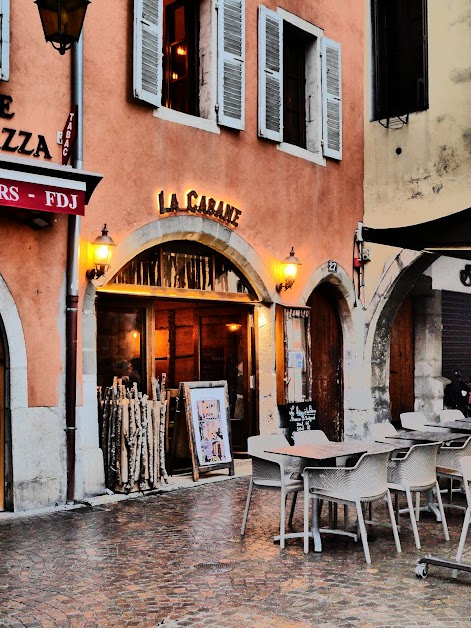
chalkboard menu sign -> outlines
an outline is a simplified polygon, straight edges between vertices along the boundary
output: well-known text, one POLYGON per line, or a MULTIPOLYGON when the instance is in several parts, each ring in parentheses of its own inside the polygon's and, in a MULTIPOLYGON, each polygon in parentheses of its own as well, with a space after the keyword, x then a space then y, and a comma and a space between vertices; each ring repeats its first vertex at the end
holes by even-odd
POLYGON ((284 412, 285 424, 289 431, 289 437, 292 441, 292 433, 294 432, 306 430, 316 429, 316 411, 313 402, 301 402, 286 404, 284 407, 284 412))

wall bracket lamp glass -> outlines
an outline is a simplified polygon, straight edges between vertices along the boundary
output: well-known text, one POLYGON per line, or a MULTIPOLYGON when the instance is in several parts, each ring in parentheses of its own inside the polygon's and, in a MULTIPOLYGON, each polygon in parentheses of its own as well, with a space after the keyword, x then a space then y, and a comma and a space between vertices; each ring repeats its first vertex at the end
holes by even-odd
POLYGON ((287 290, 292 287, 295 281, 298 271, 298 267, 301 263, 295 255, 294 248, 292 246, 289 256, 285 258, 281 264, 281 282, 277 284, 276 288, 277 292, 281 292, 283 290, 287 290))
POLYGON ((116 246, 112 238, 108 234, 107 226, 105 223, 101 235, 96 238, 92 244, 94 251, 94 268, 87 271, 86 275, 89 280, 94 280, 98 279, 105 274, 110 267, 110 261, 112 252, 112 248, 116 246))
POLYGON ((46 41, 51 43, 54 48, 62 55, 71 48, 72 44, 79 40, 82 29, 86 11, 90 0, 35 0, 36 5, 37 4, 46 41))

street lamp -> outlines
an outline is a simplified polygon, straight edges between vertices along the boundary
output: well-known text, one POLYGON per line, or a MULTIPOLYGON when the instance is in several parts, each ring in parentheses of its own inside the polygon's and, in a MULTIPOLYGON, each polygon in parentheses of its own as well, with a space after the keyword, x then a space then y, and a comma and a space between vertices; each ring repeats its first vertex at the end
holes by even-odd
POLYGON ((301 263, 295 255, 294 248, 292 246, 289 256, 287 256, 281 264, 282 270, 281 269, 282 278, 281 276, 282 281, 277 284, 276 288, 279 293, 282 290, 286 290, 290 289, 293 285, 297 276, 298 268, 301 264, 301 263))
POLYGON ((116 246, 113 240, 108 234, 107 228, 105 223, 101 235, 96 238, 92 244, 94 248, 94 268, 87 270, 86 276, 90 280, 96 280, 105 274, 110 267, 110 262, 112 247, 116 246))
POLYGON ((38 8, 46 41, 51 42, 52 46, 62 55, 71 48, 72 44, 79 40, 82 29, 86 11, 90 0, 34 0, 38 8))

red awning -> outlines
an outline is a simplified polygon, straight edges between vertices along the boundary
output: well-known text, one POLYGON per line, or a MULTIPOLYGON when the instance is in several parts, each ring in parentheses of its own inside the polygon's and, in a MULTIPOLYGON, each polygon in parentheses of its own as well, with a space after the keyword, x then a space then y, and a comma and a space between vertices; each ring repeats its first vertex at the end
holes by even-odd
POLYGON ((29 210, 79 215, 84 216, 85 206, 102 177, 102 175, 53 164, 12 157, 6 158, 0 154, 0 206, 12 207, 29 210))

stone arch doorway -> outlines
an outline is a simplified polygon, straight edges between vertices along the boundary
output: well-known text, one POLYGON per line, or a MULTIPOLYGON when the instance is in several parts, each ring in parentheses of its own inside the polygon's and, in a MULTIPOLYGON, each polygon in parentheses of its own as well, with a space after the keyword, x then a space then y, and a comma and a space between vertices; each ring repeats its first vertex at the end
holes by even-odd
MULTIPOLYGON (((418 334, 425 337, 423 330, 430 315, 429 309, 430 294, 429 289, 423 288, 428 279, 423 277, 423 273, 433 262, 435 258, 412 251, 403 250, 395 259, 383 277, 370 307, 374 313, 370 322, 365 354, 365 362, 371 361, 371 389, 375 422, 392 421, 398 422, 400 412, 421 409, 417 405, 418 364, 423 360, 417 345, 418 334)), ((428 372, 425 378, 430 382, 440 375, 438 362, 432 372, 428 372)), ((428 393, 424 391, 426 398, 428 393)))
POLYGON ((143 392, 150 393, 152 377, 160 379, 165 372, 168 389, 177 389, 181 381, 227 381, 234 451, 244 453, 247 448, 247 438, 259 431, 256 413, 255 382, 256 375, 255 308, 260 299, 242 271, 227 257, 206 245, 199 242, 177 239, 151 246, 128 261, 97 294, 97 384, 102 387, 111 385, 113 376, 131 378, 143 392))
POLYGON ((317 410, 318 428, 324 431, 330 440, 339 440, 343 439, 344 424, 343 401, 343 338, 341 322, 338 307, 338 302, 340 295, 337 289, 329 283, 325 282, 316 287, 306 303, 311 309, 312 392, 312 399, 317 410))

